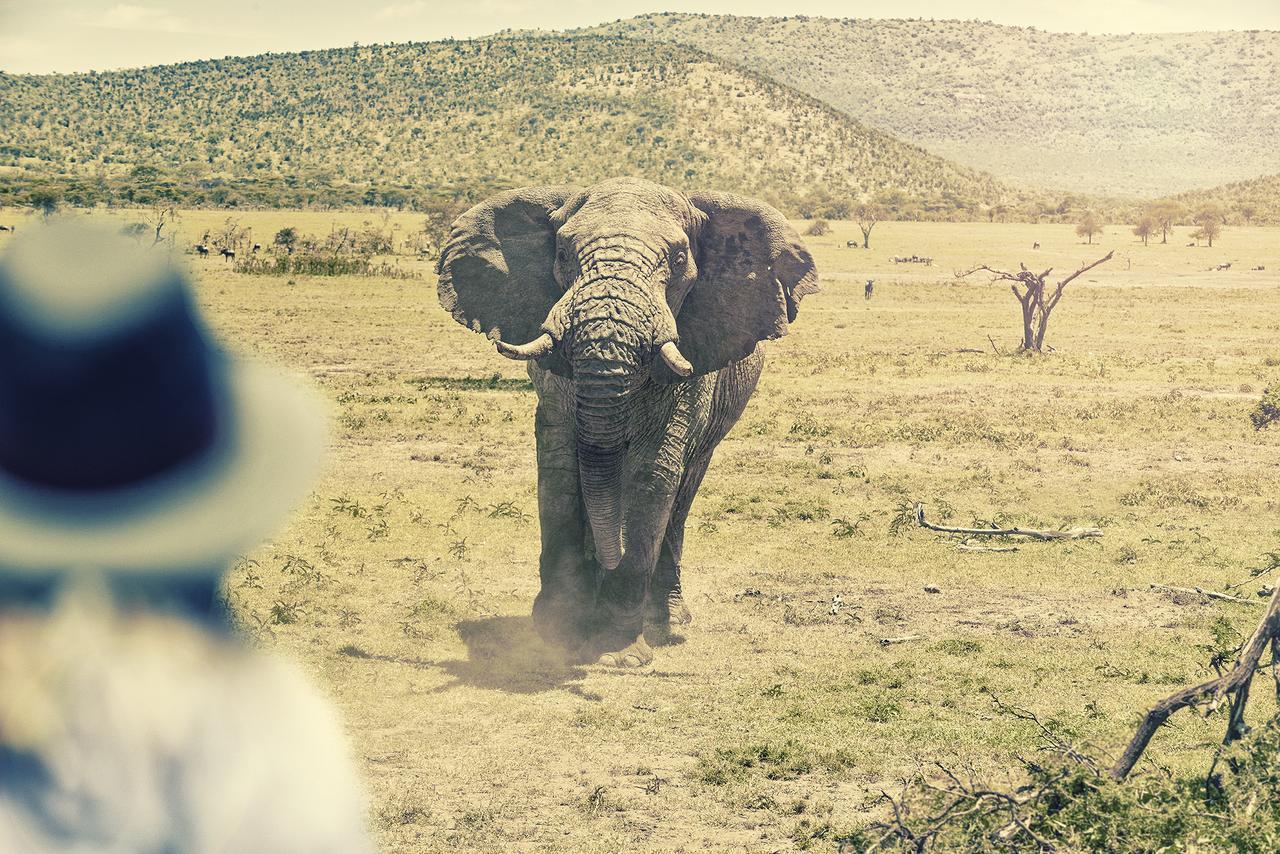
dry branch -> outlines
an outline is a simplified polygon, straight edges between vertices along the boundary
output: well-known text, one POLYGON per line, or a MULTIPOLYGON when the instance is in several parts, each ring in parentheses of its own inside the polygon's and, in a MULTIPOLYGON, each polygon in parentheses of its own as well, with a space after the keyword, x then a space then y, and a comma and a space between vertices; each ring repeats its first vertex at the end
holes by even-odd
POLYGON ((908 635, 908 636, 881 638, 878 643, 882 646, 887 646, 901 644, 915 641, 922 640, 924 636, 916 635, 908 635))
MULTIPOLYGON (((1208 711, 1216 710, 1228 695, 1234 695, 1230 720, 1223 744, 1236 740, 1244 732, 1243 715, 1249 687, 1263 652, 1270 646, 1275 649, 1280 636, 1280 586, 1269 601, 1266 612, 1252 635, 1242 648, 1231 670, 1222 676, 1179 691, 1159 701, 1145 714, 1126 749, 1110 770, 1112 779, 1121 780, 1127 776, 1140 758, 1157 730, 1179 709, 1207 702, 1208 711)), ((1276 687, 1280 693, 1280 680, 1276 687)))
POLYGON ((1256 600, 1252 600, 1198 587, 1183 587, 1154 584, 1149 584, 1150 590, 1200 595, 1208 598, 1245 604, 1254 604, 1256 600))
POLYGON ((917 522, 919 526, 936 532, 972 536, 1021 536, 1043 541, 1054 540, 1070 540, 1101 537, 1103 532, 1099 529, 1078 527, 1056 530, 1028 529, 1016 527, 1008 528, 966 528, 937 525, 926 521, 923 504, 917 502, 915 510, 917 522))

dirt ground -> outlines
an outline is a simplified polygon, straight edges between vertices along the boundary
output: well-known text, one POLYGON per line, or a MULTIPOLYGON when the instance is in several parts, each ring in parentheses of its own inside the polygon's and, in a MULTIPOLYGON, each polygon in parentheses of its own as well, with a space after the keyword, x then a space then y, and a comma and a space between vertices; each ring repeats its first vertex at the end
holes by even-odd
MULTIPOLYGON (((332 403, 333 433, 325 477, 287 530, 232 569, 227 590, 249 632, 304 665, 340 705, 371 794, 370 820, 384 850, 819 850, 884 809, 880 793, 936 760, 1004 780, 1015 757, 1037 750, 1035 725, 998 711, 991 697, 1032 710, 1057 731, 1105 755, 1122 747, 1145 704, 1207 674, 1210 654, 1251 627, 1262 607, 1150 591, 1154 584, 1258 589, 1249 570, 1280 562, 1280 428, 1255 432, 1247 416, 1268 384, 1280 382, 1280 229, 1229 228, 1215 248, 1189 247, 1182 229, 1165 245, 1142 246, 1120 225, 1085 246, 1067 225, 881 223, 868 250, 849 249, 850 222, 811 242, 825 291, 805 302, 790 336, 769 346, 765 378, 743 421, 721 446, 690 520, 684 585, 696 621, 640 671, 568 666, 537 642, 527 615, 536 589, 538 540, 532 427, 535 396, 522 371, 439 309, 429 263, 399 261, 420 279, 267 277, 235 274, 223 260, 188 258, 212 326, 236 350, 272 359, 315 381, 332 403), (1007 286, 951 274, 976 263, 1071 270, 1115 247, 1116 258, 1071 285, 1046 336, 1054 351, 1033 359, 1012 353, 1020 335, 1018 307, 1007 286), (1100 526, 1102 539, 1020 544, 1017 552, 971 552, 900 518, 918 500, 936 521, 1100 526), (933 265, 893 263, 892 255, 932 255, 933 265), (884 647, 880 639, 914 635, 920 639, 884 647), (877 280, 873 299, 862 298, 865 279, 877 280)), ((1174 772, 1204 768, 1222 725, 1188 716, 1157 735, 1148 756, 1174 772)), ((289 224, 308 234, 376 215, 267 212, 239 215, 262 236, 289 224)), ((226 214, 191 211, 180 220, 184 246, 226 214)), ((389 228, 417 228, 407 213, 388 220, 389 228)), ((1275 707, 1260 690, 1252 715, 1275 707)))

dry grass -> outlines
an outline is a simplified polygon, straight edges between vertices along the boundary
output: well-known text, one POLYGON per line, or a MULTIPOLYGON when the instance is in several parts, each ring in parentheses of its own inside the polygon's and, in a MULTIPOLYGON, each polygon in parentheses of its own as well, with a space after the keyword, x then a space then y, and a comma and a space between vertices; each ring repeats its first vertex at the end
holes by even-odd
MULTIPOLYGON (((230 573, 227 588, 249 629, 306 664, 341 706, 375 798, 370 817, 386 850, 632 850, 726 848, 769 850, 822 846, 875 811, 879 790, 934 757, 992 772, 1032 749, 1032 724, 995 713, 983 687, 1035 712, 1059 731, 1113 750, 1123 744, 1145 703, 1203 675, 1211 650, 1255 621, 1257 608, 1151 594, 1148 583, 1218 587, 1244 579, 1280 546, 1278 432, 1254 432, 1247 413, 1277 378, 1278 279, 1280 248, 1277 229, 1229 229, 1216 249, 1139 245, 1115 226, 1098 247, 1081 246, 1069 226, 880 224, 869 251, 845 249, 857 228, 837 221, 829 235, 810 239, 825 277, 825 293, 806 303, 792 336, 771 346, 765 379, 743 422, 722 445, 690 522, 685 586, 696 623, 639 673, 564 666, 536 643, 527 615, 536 587, 537 537, 531 391, 522 372, 440 311, 425 262, 422 281, 240 277, 219 260, 191 260, 212 326, 238 349, 276 360, 314 377, 334 404, 335 427, 327 475, 286 532, 230 573), (950 276, 977 261, 1072 268, 1116 245, 1117 259, 1071 286, 1048 331, 1055 352, 1036 359, 1007 354, 1020 334, 1016 302, 1004 287, 950 276), (915 527, 890 533, 901 504, 918 501, 959 523, 988 519, 1040 527, 1077 524, 1103 527, 1102 540, 1024 544, 1018 553, 966 553, 915 527), (890 262, 899 254, 933 256, 932 269, 890 262), (923 640, 882 648, 879 638, 916 634, 923 640), (874 300, 861 298, 865 278, 877 278, 874 300), (1207 273, 1209 265, 1234 258, 1232 271, 1207 273)), ((1189 718, 1157 737, 1151 757, 1176 770, 1202 769, 1222 726, 1189 718)), ((368 215, 273 212, 243 216, 264 233, 289 223, 311 233, 368 215)), ((187 213, 181 223, 188 236, 221 219, 219 213, 187 213)), ((1260 691, 1256 716, 1272 707, 1260 691)))

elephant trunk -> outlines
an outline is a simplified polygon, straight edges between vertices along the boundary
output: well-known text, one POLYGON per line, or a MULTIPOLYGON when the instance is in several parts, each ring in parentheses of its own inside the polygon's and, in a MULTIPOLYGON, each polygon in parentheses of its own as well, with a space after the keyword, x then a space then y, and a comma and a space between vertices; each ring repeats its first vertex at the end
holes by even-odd
POLYGON ((656 260, 606 250, 583 259, 581 266, 592 273, 569 288, 548 313, 540 337, 522 346, 496 340, 498 351, 512 359, 542 358, 558 348, 571 363, 574 381, 576 442, 582 494, 599 564, 608 572, 616 568, 623 557, 623 484, 626 461, 632 396, 648 375, 649 363, 657 356, 675 375, 689 377, 694 369, 676 346, 676 321, 664 298, 656 297, 646 280, 658 266, 656 260))
POLYGON ((623 551, 623 483, 626 460, 632 395, 646 377, 647 360, 653 349, 654 301, 642 298, 643 291, 613 278, 584 284, 577 289, 568 349, 573 368, 577 446, 584 507, 591 527, 598 563, 608 572, 619 566, 623 551))

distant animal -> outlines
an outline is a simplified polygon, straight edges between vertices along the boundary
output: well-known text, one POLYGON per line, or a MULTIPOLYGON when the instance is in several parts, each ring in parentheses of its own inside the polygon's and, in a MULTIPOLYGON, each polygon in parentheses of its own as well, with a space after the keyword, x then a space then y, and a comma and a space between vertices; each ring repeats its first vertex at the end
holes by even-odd
POLYGON ((209 255, 209 248, 202 244, 195 244, 195 250, 200 256, 205 257, 209 255))
POLYGON ((253 243, 251 252, 255 253, 261 250, 261 245, 257 243, 253 243))
POLYGON ((0 225, 0 232, 5 232, 14 231, 10 226, 0 225))
POLYGON ((764 367, 763 341, 785 335, 803 297, 818 290, 814 260, 784 216, 765 203, 723 192, 682 192, 635 178, 617 178, 583 189, 561 186, 523 188, 497 194, 456 219, 437 267, 439 301, 456 321, 493 339, 500 355, 530 362, 529 374, 538 397, 535 427, 541 533, 540 590, 533 604, 533 625, 544 638, 577 651, 575 659, 617 666, 641 666, 653 660, 643 629, 664 635, 672 625, 691 621, 680 586, 685 521, 716 447, 742 415, 764 367))
POLYGON ((873 297, 874 281, 875 280, 869 279, 866 282, 864 289, 864 299, 869 300, 873 297))
POLYGON ((1231 262, 1225 262, 1215 266, 1210 270, 1217 271, 1222 271, 1229 270, 1232 266, 1231 262))
POLYGON ((1033 242, 1033 250, 1039 250, 1040 248, 1040 243, 1038 242, 1033 242))
POLYGON ((1251 269, 1254 271, 1265 271, 1265 266, 1263 265, 1259 265, 1251 269))
POLYGON ((1190 247, 1196 247, 1198 243, 1194 242, 1190 242, 1185 246, 1190 247))
POLYGON ((224 257, 224 261, 227 260, 234 260, 236 256, 236 252, 233 250, 224 248, 220 250, 220 254, 224 257))
POLYGON ((856 240, 850 240, 845 244, 849 248, 860 248, 860 243, 856 240))

